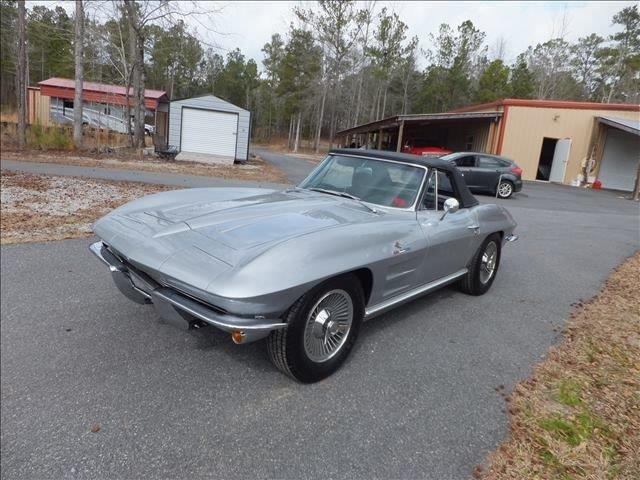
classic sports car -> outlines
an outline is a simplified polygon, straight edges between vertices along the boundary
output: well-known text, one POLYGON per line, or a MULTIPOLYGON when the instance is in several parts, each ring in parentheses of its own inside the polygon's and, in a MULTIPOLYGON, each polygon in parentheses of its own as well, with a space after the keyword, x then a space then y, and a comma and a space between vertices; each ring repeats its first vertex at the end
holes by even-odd
POLYGON ((247 188, 213 188, 181 190, 150 195, 118 208, 95 223, 94 232, 102 239, 89 249, 108 266, 120 291, 134 302, 151 303, 164 320, 189 328, 211 325, 230 333, 233 341, 240 344, 268 337, 269 356, 278 368, 301 382, 314 382, 332 374, 344 361, 355 343, 362 322, 434 289, 456 282, 463 291, 476 296, 487 292, 496 277, 502 245, 518 238, 513 234, 516 223, 501 205, 478 205, 455 166, 442 160, 389 152, 345 149, 334 150, 299 186, 282 191, 247 188))

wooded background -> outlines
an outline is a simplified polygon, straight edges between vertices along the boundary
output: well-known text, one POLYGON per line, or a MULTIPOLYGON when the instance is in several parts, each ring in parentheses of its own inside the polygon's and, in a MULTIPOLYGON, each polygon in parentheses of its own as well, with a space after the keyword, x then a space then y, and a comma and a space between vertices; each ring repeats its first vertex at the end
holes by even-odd
MULTIPOLYGON (((506 97, 638 103, 640 80, 640 17, 637 5, 622 9, 611 20, 618 32, 606 38, 593 33, 574 42, 566 41, 564 28, 546 42, 528 47, 509 65, 505 58, 506 43, 502 40, 487 46, 486 35, 469 20, 457 25, 443 24, 427 38, 410 37, 404 19, 375 2, 319 1, 308 8, 292 5, 294 20, 285 34, 275 33, 263 48, 262 68, 238 49, 225 52, 209 44, 190 27, 193 17, 205 29, 206 17, 218 15, 197 2, 115 0, 84 2, 84 27, 82 56, 83 80, 133 86, 135 96, 144 88, 164 89, 172 99, 210 93, 251 111, 253 141, 265 141, 299 132, 299 137, 317 148, 321 137, 332 141, 336 131, 396 114, 445 111, 475 102, 486 102, 506 97)), ((53 76, 74 78, 74 17, 63 8, 38 5, 28 9, 25 14, 27 79, 28 86, 53 76)), ((16 106, 19 12, 16 0, 0 0, 1 34, 1 102, 4 109, 16 106)))

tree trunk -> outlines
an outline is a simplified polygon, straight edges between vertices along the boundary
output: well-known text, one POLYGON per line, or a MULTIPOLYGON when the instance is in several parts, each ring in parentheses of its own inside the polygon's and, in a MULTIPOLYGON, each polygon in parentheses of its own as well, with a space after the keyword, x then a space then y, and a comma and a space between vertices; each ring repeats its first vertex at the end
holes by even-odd
POLYGON ((334 134, 335 130, 334 129, 336 118, 336 101, 332 102, 333 106, 332 107, 329 125, 329 148, 330 150, 333 146, 334 134))
POLYGON ((381 118, 385 118, 386 106, 387 98, 388 84, 385 84, 384 92, 383 103, 382 109, 381 118))
POLYGON ((324 114, 325 104, 327 93, 328 88, 326 82, 323 89, 323 92, 320 109, 318 119, 317 129, 314 149, 315 153, 319 152, 320 139, 324 114))
POLYGON ((297 153, 299 144, 301 119, 302 113, 300 112, 299 111, 298 116, 296 130, 294 148, 294 153, 297 153))
MULTIPOLYGON (((144 40, 138 26, 138 14, 136 9, 136 5, 132 2, 125 2, 125 7, 127 11, 129 31, 130 54, 132 65, 132 79, 134 102, 134 127, 133 146, 141 149, 144 145, 144 114, 145 110, 144 99, 144 40)), ((130 122, 129 117, 126 121, 130 122)))
POLYGON ((26 113, 26 74, 27 62, 26 55, 26 37, 25 26, 26 20, 25 3, 22 1, 18 1, 18 43, 17 88, 18 132, 18 142, 20 147, 24 147, 26 143, 26 126, 27 122, 26 113))
POLYGON ((292 141, 293 133, 293 116, 291 116, 290 119, 289 131, 287 147, 288 150, 291 150, 292 141))
POLYGON ((82 97, 84 72, 83 65, 84 22, 83 0, 76 0, 75 19, 74 57, 75 65, 75 84, 74 107, 74 116, 73 137, 75 146, 78 150, 82 148, 82 137, 83 103, 82 97))

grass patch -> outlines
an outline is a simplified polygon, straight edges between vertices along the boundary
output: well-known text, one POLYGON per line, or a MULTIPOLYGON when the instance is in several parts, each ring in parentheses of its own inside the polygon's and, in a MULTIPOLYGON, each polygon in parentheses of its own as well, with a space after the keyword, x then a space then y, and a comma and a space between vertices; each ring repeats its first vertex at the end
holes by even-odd
POLYGON ((580 384, 575 380, 568 378, 566 379, 561 379, 558 383, 558 391, 556 395, 556 400, 561 403, 568 406, 578 406, 581 402, 581 397, 580 399, 581 389, 580 384))
POLYGON ((510 423, 509 437, 489 458, 481 476, 487 479, 607 479, 640 480, 640 294, 640 252, 623 264, 610 276, 599 293, 572 313, 567 325, 563 342, 551 348, 546 360, 537 366, 532 377, 517 385, 509 401, 510 423))

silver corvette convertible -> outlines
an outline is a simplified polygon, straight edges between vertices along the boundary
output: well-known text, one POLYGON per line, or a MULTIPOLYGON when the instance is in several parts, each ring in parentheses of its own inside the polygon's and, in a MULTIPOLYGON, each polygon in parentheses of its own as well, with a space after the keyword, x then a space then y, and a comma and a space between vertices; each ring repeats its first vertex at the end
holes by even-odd
POLYGON ((502 245, 517 238, 513 233, 516 223, 502 206, 477 204, 454 165, 442 160, 381 151, 334 150, 299 186, 282 191, 247 188, 213 188, 181 190, 150 195, 118 208, 95 223, 94 230, 101 240, 89 248, 110 270, 118 290, 135 302, 152 304, 162 319, 188 329, 210 325, 229 333, 236 344, 267 338, 270 358, 280 370, 302 382, 314 382, 331 374, 345 361, 356 340, 363 321, 437 288, 456 282, 461 290, 472 295, 484 294, 492 285, 499 266, 502 245))

